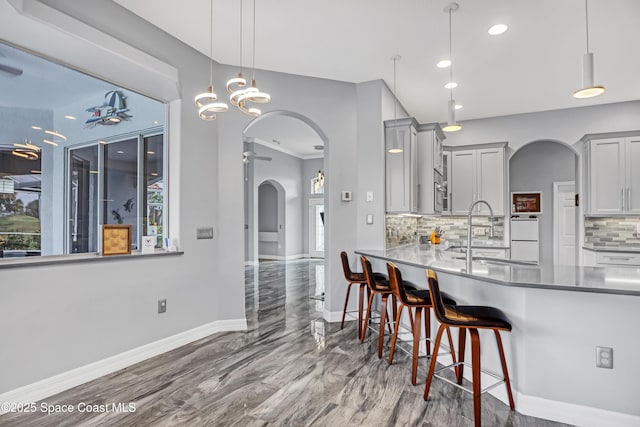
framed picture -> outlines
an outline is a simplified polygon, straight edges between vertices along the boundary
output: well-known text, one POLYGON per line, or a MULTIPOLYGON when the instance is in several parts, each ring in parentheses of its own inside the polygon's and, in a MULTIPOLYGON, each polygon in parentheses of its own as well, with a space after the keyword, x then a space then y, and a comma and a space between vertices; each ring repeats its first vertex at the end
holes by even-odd
POLYGON ((542 193, 539 191, 535 191, 531 192, 511 192, 511 207, 512 205, 511 214, 542 214, 542 193))
POLYGON ((103 224, 102 229, 102 256, 112 255, 131 254, 132 230, 132 225, 116 224, 103 224))

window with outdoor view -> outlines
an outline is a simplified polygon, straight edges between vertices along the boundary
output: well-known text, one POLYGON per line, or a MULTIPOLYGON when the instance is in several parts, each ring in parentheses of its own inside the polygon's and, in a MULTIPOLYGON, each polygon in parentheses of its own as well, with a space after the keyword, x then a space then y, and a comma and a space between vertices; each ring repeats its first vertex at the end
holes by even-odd
POLYGON ((164 218, 167 199, 164 182, 166 140, 164 129, 166 105, 157 101, 26 52, 0 42, 0 258, 99 252, 102 224, 130 224, 132 228, 132 250, 138 249, 141 236, 154 236, 156 247, 161 247, 167 230, 164 218))

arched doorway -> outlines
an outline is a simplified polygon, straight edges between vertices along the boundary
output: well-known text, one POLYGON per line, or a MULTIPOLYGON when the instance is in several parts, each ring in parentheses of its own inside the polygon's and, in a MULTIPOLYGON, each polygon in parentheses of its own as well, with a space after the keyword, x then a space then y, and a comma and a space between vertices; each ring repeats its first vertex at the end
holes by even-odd
MULTIPOLYGON (((260 184, 266 181, 279 183, 285 195, 283 212, 285 220, 279 224, 283 227, 284 240, 277 259, 292 259, 310 256, 310 245, 318 243, 310 240, 310 224, 313 219, 309 211, 317 209, 318 201, 324 205, 324 224, 328 238, 330 208, 327 203, 327 194, 312 194, 310 182, 319 172, 325 174, 324 153, 327 148, 328 140, 323 131, 308 117, 291 111, 278 110, 268 112, 249 123, 243 131, 245 162, 245 264, 256 264, 260 255, 259 202, 260 184)), ((326 244, 326 237, 322 236, 326 244)))
MULTIPOLYGON (((579 258, 579 242, 580 216, 575 201, 575 194, 579 193, 579 155, 572 146, 561 141, 551 140, 535 140, 524 145, 512 154, 509 161, 509 185, 511 193, 522 192, 541 192, 542 213, 536 215, 538 228, 538 249, 540 263, 548 265, 555 263, 571 265, 576 264, 579 258)), ((519 218, 512 218, 511 231, 514 221, 528 219, 529 215, 519 215, 519 218)), ((514 257, 514 242, 511 242, 512 259, 514 257)))

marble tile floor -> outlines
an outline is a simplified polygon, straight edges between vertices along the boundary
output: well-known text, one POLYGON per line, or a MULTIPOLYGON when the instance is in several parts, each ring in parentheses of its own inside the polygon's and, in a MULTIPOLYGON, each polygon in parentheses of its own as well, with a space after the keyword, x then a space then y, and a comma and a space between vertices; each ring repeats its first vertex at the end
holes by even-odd
MULTIPOLYGON (((246 269, 246 314, 249 327, 247 331, 216 334, 46 399, 49 404, 76 404, 83 402, 92 404, 135 403, 135 412, 124 413, 18 414, 0 415, 0 426, 330 426, 391 426, 460 427, 473 425, 473 405, 469 395, 439 380, 434 380, 429 402, 422 399, 427 360, 422 359, 417 387, 410 384, 411 357, 398 351, 392 366, 377 358, 377 340, 374 334, 361 345, 356 336, 356 324, 350 321, 341 331, 338 323, 327 323, 322 318, 322 300, 313 297, 322 293, 323 264, 316 260, 298 260, 286 262, 269 261, 246 269)), ((521 415, 486 393, 482 399, 482 422, 485 427, 549 427, 561 424, 521 415)))

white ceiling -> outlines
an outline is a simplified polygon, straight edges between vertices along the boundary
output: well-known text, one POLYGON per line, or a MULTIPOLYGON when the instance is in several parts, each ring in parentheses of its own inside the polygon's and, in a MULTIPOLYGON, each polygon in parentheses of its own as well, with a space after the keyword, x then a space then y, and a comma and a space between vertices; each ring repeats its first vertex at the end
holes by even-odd
MULTIPOLYGON (((640 39, 640 0, 590 0, 589 5, 590 50, 595 54, 596 83, 607 87, 605 95, 587 100, 576 100, 570 95, 581 86, 581 59, 586 50, 584 0, 459 0, 460 10, 452 15, 454 75, 460 86, 453 91, 456 101, 465 107, 456 113, 459 120, 559 109, 640 99, 640 57, 638 46, 640 39), (486 29, 497 22, 509 24, 509 31, 502 36, 489 36, 486 29)), ((257 5, 256 68, 351 82, 360 82, 382 78, 393 89, 393 54, 400 54, 402 58, 397 65, 397 93, 400 101, 419 122, 446 121, 446 104, 449 94, 442 86, 448 81, 448 71, 435 67, 437 61, 448 56, 448 14, 443 11, 448 1, 420 0, 391 1, 387 0, 258 0, 257 5)), ((114 0, 120 4, 205 54, 209 54, 209 0, 178 2, 171 0, 114 0)), ((239 62, 239 1, 214 0, 213 57, 220 62, 236 66, 239 62)), ((252 1, 244 0, 244 65, 249 65, 251 32, 252 1)), ((218 86, 222 85, 228 76, 218 76, 218 86)))

